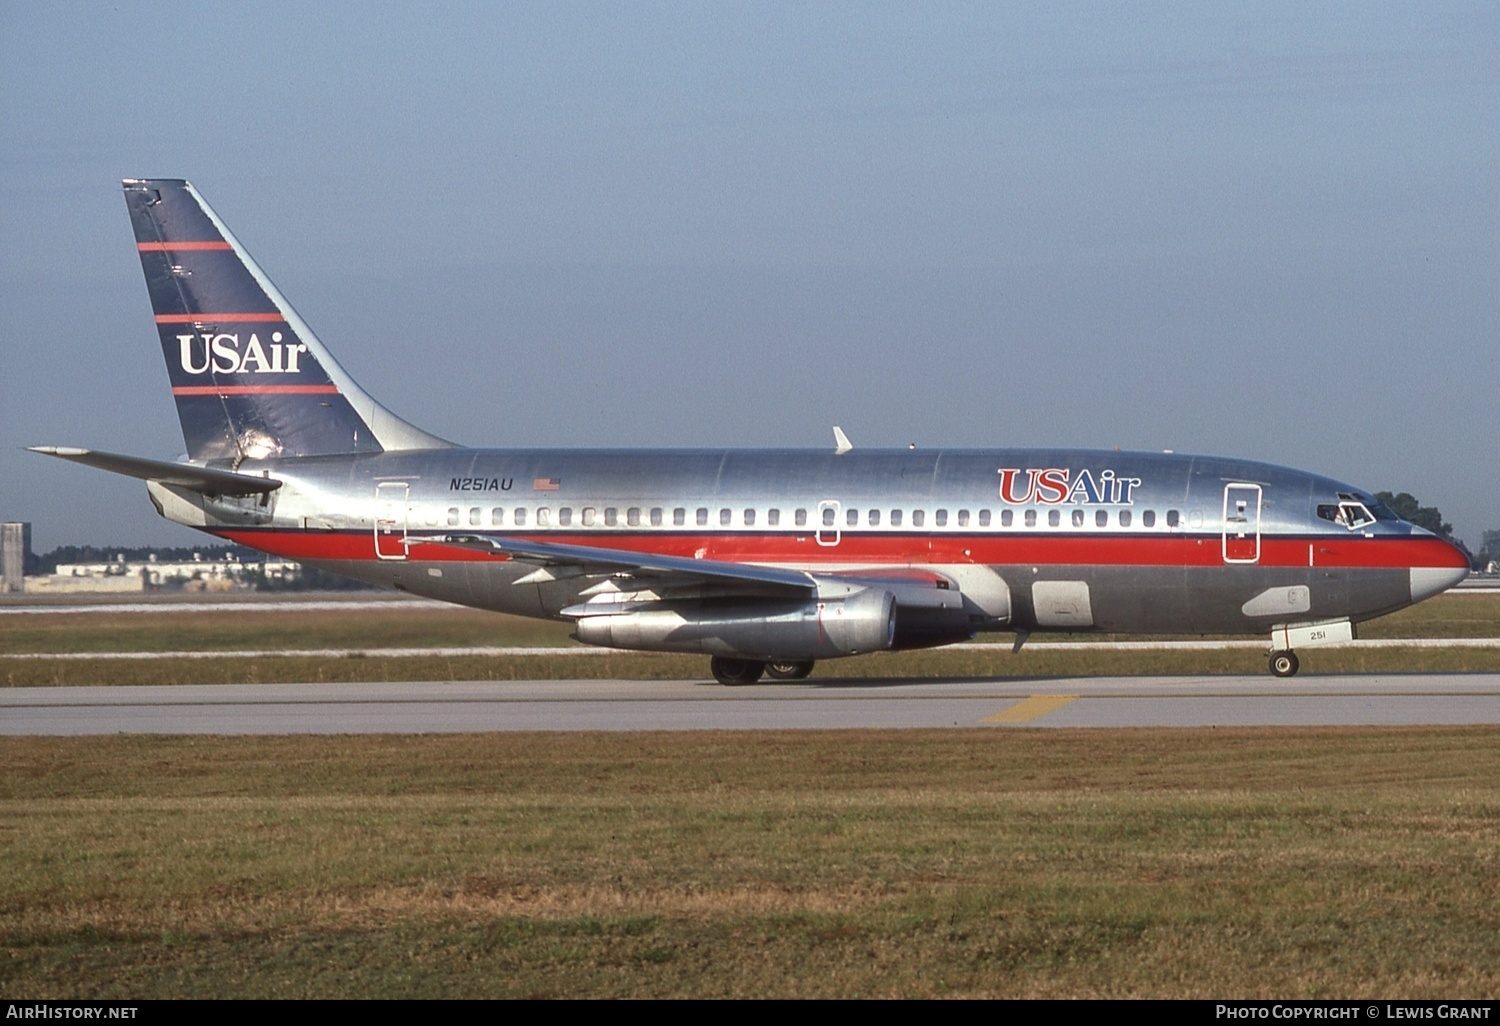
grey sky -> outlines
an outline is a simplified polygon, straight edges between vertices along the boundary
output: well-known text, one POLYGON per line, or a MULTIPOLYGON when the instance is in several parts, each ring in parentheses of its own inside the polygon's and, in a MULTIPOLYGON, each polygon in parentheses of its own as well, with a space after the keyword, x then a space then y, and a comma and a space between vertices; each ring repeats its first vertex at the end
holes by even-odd
POLYGON ((481 445, 828 445, 836 422, 861 446, 1048 444, 1215 452, 1290 464, 1438 505, 1470 544, 1499 523, 1494 453, 1500 437, 1495 304, 1500 291, 1500 9, 1493 4, 1015 5, 538 4, 534 5, 31 4, 0 2, 0 161, 13 188, 0 210, 0 519, 32 519, 39 550, 66 542, 189 544, 198 535, 158 520, 139 485, 18 451, 23 444, 74 444, 170 458, 183 448, 117 181, 130 176, 189 177, 359 382, 398 413, 443 436, 481 445))

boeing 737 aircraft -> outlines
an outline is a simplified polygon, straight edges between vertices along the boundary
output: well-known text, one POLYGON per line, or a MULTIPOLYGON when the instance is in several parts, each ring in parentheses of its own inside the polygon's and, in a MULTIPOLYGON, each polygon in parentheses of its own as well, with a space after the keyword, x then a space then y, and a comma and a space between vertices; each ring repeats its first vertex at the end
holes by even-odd
POLYGON ((150 179, 122 183, 187 449, 184 461, 170 462, 76 448, 40 447, 35 450, 143 480, 160 515, 228 540, 382 586, 500 612, 572 621, 579 641, 613 648, 708 654, 713 677, 726 684, 806 677, 817 660, 877 651, 938 646, 989 631, 1015 632, 1017 649, 1032 631, 1262 634, 1270 639, 1271 672, 1288 677, 1298 669, 1297 649, 1352 640, 1356 624, 1440 593, 1466 577, 1469 563, 1458 548, 1398 518, 1364 490, 1313 474, 1262 463, 1189 455, 1041 449, 863 451, 838 432, 830 450, 577 450, 464 448, 427 433, 388 412, 350 378, 192 186, 183 180, 150 179))

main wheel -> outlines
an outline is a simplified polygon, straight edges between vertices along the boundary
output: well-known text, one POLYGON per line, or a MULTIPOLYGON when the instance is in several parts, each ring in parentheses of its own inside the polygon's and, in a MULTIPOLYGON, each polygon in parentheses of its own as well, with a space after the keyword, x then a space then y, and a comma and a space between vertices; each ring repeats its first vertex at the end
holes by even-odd
POLYGON ((779 680, 801 680, 809 676, 813 669, 815 664, 813 660, 804 661, 773 661, 767 664, 766 671, 771 678, 779 680))
POLYGON ((723 657, 712 657, 710 664, 711 673, 718 682, 725 685, 739 685, 752 684, 759 680, 765 669, 765 663, 756 661, 723 657))
POLYGON ((1299 666, 1298 657, 1291 651, 1272 652, 1270 659, 1270 669, 1274 676, 1285 678, 1291 677, 1297 673, 1299 666))

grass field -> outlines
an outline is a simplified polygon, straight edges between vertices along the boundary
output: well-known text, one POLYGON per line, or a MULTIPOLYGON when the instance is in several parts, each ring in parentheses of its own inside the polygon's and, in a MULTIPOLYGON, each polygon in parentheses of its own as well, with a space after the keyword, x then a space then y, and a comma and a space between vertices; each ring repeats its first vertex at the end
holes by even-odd
MULTIPOLYGON (((0 738, 0 992, 12 997, 266 997, 1035 996, 1496 998, 1500 985, 1500 728, 1108 731, 1005 730, 292 737, 0 738)), ((0 619, 4 652, 557 644, 564 628, 461 610, 396 609, 354 613, 93 614, 0 619)), ((487 679, 510 676, 698 677, 702 657, 610 654, 522 658, 0 659, 6 683, 140 683, 278 680, 487 679)), ((963 650, 874 656, 821 664, 817 673, 909 677, 1264 672, 1258 652, 1053 652, 1038 638, 1020 653, 963 650)), ((1362 637, 1500 636, 1500 598, 1448 595, 1362 629, 1362 637)), ((1310 650, 1303 673, 1345 669, 1494 668, 1495 649, 1310 650)))
MULTIPOLYGON (((707 674, 705 657, 595 652, 575 656, 321 657, 272 656, 150 660, 84 660, 6 659, 17 653, 141 652, 568 645, 568 626, 465 609, 396 606, 388 609, 199 613, 95 613, 15 616, 0 620, 0 686, 422 680, 482 680, 552 678, 697 678, 707 674)), ((1265 672, 1265 659, 1260 650, 1112 652, 1059 652, 1046 648, 1054 640, 1111 640, 1109 635, 1038 635, 1017 655, 1010 652, 1009 635, 997 635, 993 650, 938 650, 876 655, 819 663, 817 677, 1035 677, 1134 674, 1244 674, 1265 672)), ((1500 595, 1446 595, 1359 627, 1361 638, 1500 637, 1500 595)), ((1402 649, 1313 649, 1302 652, 1304 673, 1500 671, 1500 649, 1402 649)))
POLYGON ((5 838, 0 890, 0 991, 15 997, 1053 996, 1496 997, 1500 984, 1500 730, 1485 728, 1392 730, 795 732, 411 737, 0 739, 0 826, 5 838))

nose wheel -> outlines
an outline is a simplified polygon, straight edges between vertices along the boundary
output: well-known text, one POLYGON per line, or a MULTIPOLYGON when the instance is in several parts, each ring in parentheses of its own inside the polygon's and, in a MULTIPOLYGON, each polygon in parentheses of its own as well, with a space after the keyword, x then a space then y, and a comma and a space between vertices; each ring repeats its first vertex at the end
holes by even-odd
POLYGON ((1270 670, 1274 676, 1282 678, 1289 678, 1297 673, 1299 666, 1298 658, 1293 651, 1278 651, 1271 654, 1269 662, 1270 670))

